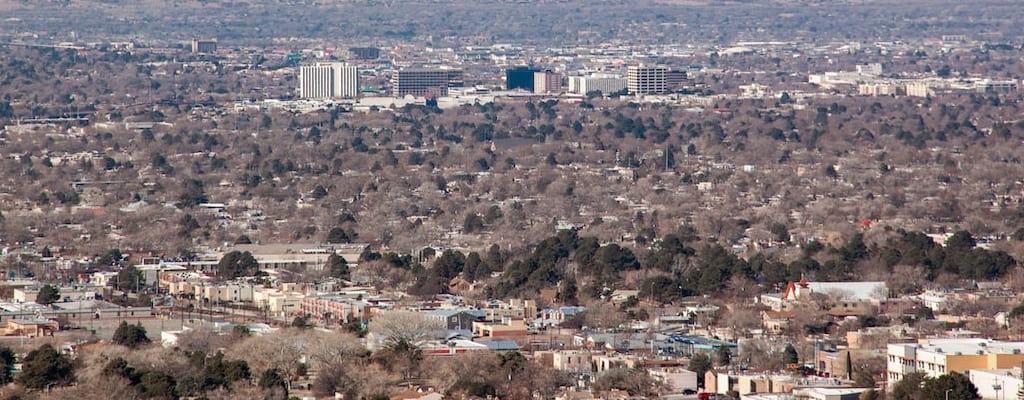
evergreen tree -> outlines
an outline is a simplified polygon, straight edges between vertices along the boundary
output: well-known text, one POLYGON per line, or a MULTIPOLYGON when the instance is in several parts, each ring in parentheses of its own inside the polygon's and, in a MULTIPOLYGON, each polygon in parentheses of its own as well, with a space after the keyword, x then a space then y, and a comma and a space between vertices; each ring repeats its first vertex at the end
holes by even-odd
POLYGON ((17 376, 17 381, 29 389, 44 389, 50 386, 65 386, 70 384, 74 381, 73 366, 69 356, 59 353, 51 344, 45 344, 27 354, 22 363, 22 370, 17 376))
POLYGON ((122 321, 113 334, 112 343, 119 344, 133 349, 151 342, 144 327, 140 325, 129 325, 126 321, 122 321))
POLYGON ((712 366, 710 357, 702 353, 695 353, 690 360, 687 369, 696 373, 698 382, 698 387, 704 388, 704 377, 706 372, 710 370, 712 366))
POLYGON ((718 350, 716 355, 717 361, 719 366, 725 367, 731 364, 732 355, 731 351, 728 346, 720 346, 718 350))
POLYGON ((330 271, 331 276, 341 279, 350 279, 350 270, 347 261, 341 256, 335 253, 332 253, 327 260, 328 271, 330 271))
POLYGON ((59 301, 60 297, 60 293, 58 288, 54 286, 50 285, 43 285, 39 290, 36 299, 36 303, 44 305, 49 305, 59 301))
POLYGON ((799 362, 799 356, 795 347, 791 344, 787 344, 783 352, 783 360, 784 364, 795 364, 799 362))

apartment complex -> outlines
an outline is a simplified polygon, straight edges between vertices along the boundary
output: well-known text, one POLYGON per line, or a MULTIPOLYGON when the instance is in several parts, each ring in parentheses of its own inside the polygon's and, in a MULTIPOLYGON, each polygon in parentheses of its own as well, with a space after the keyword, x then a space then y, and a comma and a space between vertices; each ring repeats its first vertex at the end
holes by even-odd
POLYGON ((402 97, 409 95, 418 97, 431 96, 435 97, 448 95, 448 89, 454 87, 463 87, 462 69, 404 69, 395 72, 391 79, 392 91, 396 97, 402 97))
POLYGON ((1019 366, 1024 362, 1024 342, 1005 342, 973 338, 971 339, 923 339, 917 343, 905 343, 889 344, 887 348, 887 377, 890 382, 900 381, 906 374, 917 372, 925 373, 928 377, 935 377, 952 372, 966 373, 966 371, 974 369, 1004 369, 1019 366))
POLYGON ((630 94, 639 95, 667 93, 668 73, 668 68, 661 66, 648 66, 641 64, 642 65, 630 66, 627 69, 627 84, 630 94))
POLYGON ((341 63, 319 63, 321 64, 305 65, 300 67, 299 80, 299 97, 307 99, 353 98, 357 97, 359 89, 358 69, 353 65, 341 63))

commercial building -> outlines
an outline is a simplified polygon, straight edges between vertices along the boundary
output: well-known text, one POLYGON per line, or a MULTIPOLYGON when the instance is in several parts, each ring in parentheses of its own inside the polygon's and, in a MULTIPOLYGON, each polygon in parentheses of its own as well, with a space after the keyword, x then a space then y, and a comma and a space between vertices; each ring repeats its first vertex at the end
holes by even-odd
POLYGON ((350 52, 354 58, 362 60, 374 60, 380 58, 380 49, 375 47, 354 47, 349 49, 349 53, 350 52))
POLYGON ((627 88, 627 80, 619 76, 609 75, 594 75, 590 76, 574 76, 569 78, 569 91, 573 93, 582 94, 586 94, 592 92, 599 92, 603 94, 609 94, 619 92, 627 88))
POLYGON ((358 70, 356 66, 342 63, 322 63, 318 64, 300 66, 299 77, 299 97, 307 99, 354 98, 359 94, 359 83, 358 70))
POLYGON ((194 53, 213 53, 217 51, 217 41, 214 39, 192 39, 191 52, 194 53))
POLYGON ((549 70, 544 71, 536 71, 533 75, 533 93, 553 93, 560 92, 562 88, 562 75, 549 70))
POLYGON ((662 94, 667 92, 667 80, 668 68, 661 66, 648 66, 641 64, 642 65, 630 66, 627 69, 627 84, 630 94, 638 95, 657 94, 662 94))
POLYGON ((975 370, 968 371, 968 375, 972 383, 977 387, 979 395, 984 399, 991 399, 998 400, 1010 398, 1015 398, 1022 385, 1022 374, 1020 366, 1009 369, 975 370))
POLYGON ((409 95, 420 97, 432 96, 436 97, 448 95, 448 88, 463 87, 462 69, 404 69, 395 72, 391 77, 392 92, 397 97, 402 97, 409 95))
POLYGON ((508 90, 520 89, 531 92, 534 92, 534 73, 537 71, 533 68, 525 66, 517 66, 519 67, 511 68, 506 70, 506 86, 508 90))
POLYGON ((964 373, 972 369, 1006 369, 1020 366, 1024 361, 1024 342, 1004 342, 985 339, 924 339, 917 343, 907 343, 889 344, 887 348, 887 370, 889 383, 899 381, 908 373, 921 372, 930 377, 936 377, 952 372, 964 373))

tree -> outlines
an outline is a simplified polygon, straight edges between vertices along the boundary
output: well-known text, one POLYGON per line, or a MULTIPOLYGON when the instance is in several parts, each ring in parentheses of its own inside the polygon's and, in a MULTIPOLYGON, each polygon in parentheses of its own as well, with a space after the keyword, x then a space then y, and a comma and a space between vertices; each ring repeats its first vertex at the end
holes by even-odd
POLYGON ((341 256, 333 252, 328 258, 326 264, 331 276, 341 279, 350 279, 350 270, 347 261, 341 256))
POLYGON ((124 268, 120 271, 118 273, 116 277, 117 279, 113 282, 116 288, 120 290, 135 290, 144 280, 140 271, 133 265, 124 268))
POLYGON ((410 379, 416 374, 423 359, 423 354, 420 347, 426 340, 442 338, 445 331, 442 321, 431 319, 420 313, 403 311, 393 311, 385 313, 381 313, 374 317, 369 326, 370 334, 378 341, 383 350, 374 355, 383 358, 383 363, 396 373, 401 373, 406 379, 410 379))
POLYGON ((925 381, 926 375, 920 372, 911 373, 905 374, 904 378, 892 385, 892 400, 918 400, 920 392, 925 381))
POLYGON ((716 361, 719 366, 724 367, 731 365, 732 354, 728 346, 720 346, 716 353, 716 361))
POLYGON ((59 353, 51 344, 45 344, 32 351, 24 358, 21 372, 17 377, 17 381, 26 387, 32 389, 44 389, 50 386, 68 386, 74 381, 73 366, 69 356, 59 353))
POLYGON ((281 375, 279 370, 275 368, 271 368, 264 371, 261 375, 258 383, 260 388, 263 389, 266 394, 265 399, 270 400, 283 400, 288 398, 288 384, 281 375))
POLYGON ((795 364, 799 362, 799 356, 795 347, 791 344, 787 344, 784 350, 782 355, 784 364, 795 364))
POLYGON ((328 233, 326 238, 326 242, 330 244, 347 243, 351 243, 355 237, 355 233, 350 229, 346 230, 345 228, 340 227, 336 227, 331 229, 328 233))
POLYGON ((231 251, 223 256, 218 263, 217 275, 224 279, 232 279, 244 276, 255 276, 258 272, 258 262, 250 252, 231 251))
POLYGON ((111 249, 103 254, 97 257, 95 262, 97 266, 101 268, 122 266, 124 263, 124 257, 119 249, 111 249))
POLYGON ((961 253, 966 252, 972 249, 976 246, 976 241, 970 232, 963 230, 956 232, 946 240, 945 244, 948 251, 956 253, 961 253))
POLYGON ((651 376, 645 369, 623 368, 615 368, 607 371, 600 375, 595 382, 593 387, 595 391, 603 391, 615 389, 627 391, 631 396, 650 397, 656 397, 664 391, 665 387, 664 382, 651 376))
POLYGON ((44 305, 49 305, 59 301, 61 296, 58 288, 52 285, 43 285, 39 290, 36 299, 36 303, 44 305))
POLYGON ((484 221, 483 217, 479 214, 475 212, 471 212, 466 214, 463 224, 463 232, 468 234, 480 231, 484 228, 484 221))
POLYGON ((0 370, 0 385, 4 385, 13 382, 13 378, 12 374, 16 358, 15 352, 8 347, 4 346, 0 346, 0 370))
POLYGON ((241 244, 252 244, 252 241, 248 235, 243 234, 239 236, 238 236, 234 242, 236 245, 241 244))
POLYGON ((710 357, 708 355, 701 353, 695 353, 690 360, 687 369, 696 373, 698 382, 698 387, 704 388, 704 377, 707 371, 711 369, 712 365, 710 357))
POLYGON ((870 389, 861 393, 860 397, 859 395, 859 400, 880 400, 881 396, 878 391, 874 389, 870 389))
POLYGON ((946 399, 969 400, 980 400, 981 398, 976 387, 966 375, 957 372, 953 372, 936 378, 930 378, 926 380, 920 390, 920 398, 926 400, 942 400, 946 399))
POLYGON ((114 332, 112 340, 113 343, 125 346, 134 349, 140 346, 151 343, 151 340, 148 338, 146 330, 141 324, 137 325, 129 325, 126 321, 122 321, 114 332))
POLYGON ((410 346, 417 347, 427 340, 444 337, 444 327, 441 322, 427 317, 423 314, 415 312, 399 311, 391 311, 377 314, 370 323, 369 330, 381 343, 384 348, 403 346, 410 346))

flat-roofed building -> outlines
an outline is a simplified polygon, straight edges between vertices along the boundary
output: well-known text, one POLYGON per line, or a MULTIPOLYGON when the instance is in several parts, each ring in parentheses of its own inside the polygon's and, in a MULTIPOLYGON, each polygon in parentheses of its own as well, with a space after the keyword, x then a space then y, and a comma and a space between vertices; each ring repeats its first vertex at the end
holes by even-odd
POLYGON ((343 63, 320 63, 318 64, 304 65, 299 67, 299 97, 307 99, 354 98, 359 94, 359 79, 357 66, 343 63))
POLYGON ((953 372, 965 373, 972 369, 1006 369, 1021 365, 1024 361, 1024 342, 1006 342, 974 338, 970 339, 923 339, 916 343, 901 343, 889 344, 887 348, 887 370, 889 382, 899 381, 907 374, 917 372, 925 373, 928 377, 936 377, 953 372))
POLYGON ((627 83, 630 94, 638 95, 657 94, 662 94, 667 92, 668 74, 668 68, 661 66, 649 66, 641 64, 627 67, 627 83))
POLYGON ((393 74, 391 79, 392 91, 396 97, 402 97, 409 95, 420 97, 430 96, 434 97, 447 96, 449 88, 463 86, 462 70, 458 69, 405 69, 397 71, 393 74))

